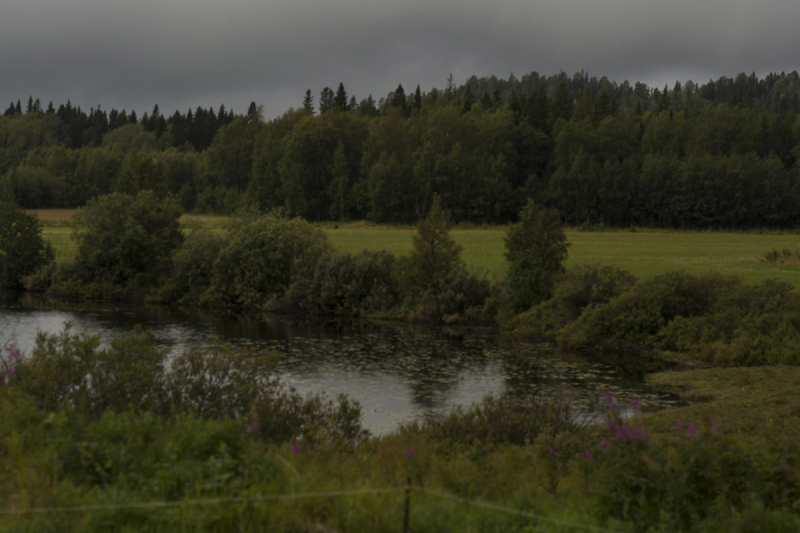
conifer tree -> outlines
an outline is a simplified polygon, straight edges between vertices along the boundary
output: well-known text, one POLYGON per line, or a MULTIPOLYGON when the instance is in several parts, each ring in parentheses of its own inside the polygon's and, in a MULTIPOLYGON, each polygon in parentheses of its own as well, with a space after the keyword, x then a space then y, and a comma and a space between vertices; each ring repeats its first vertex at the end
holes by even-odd
POLYGON ((320 114, 321 115, 334 108, 334 100, 335 96, 333 91, 328 87, 324 87, 321 93, 319 102, 320 114))
POLYGON ((561 118, 565 120, 569 120, 572 118, 574 111, 574 102, 572 97, 568 94, 565 83, 562 81, 559 85, 556 91, 553 107, 554 118, 561 118))
POLYGON ((418 111, 421 109, 422 99, 421 91, 419 85, 417 85, 414 95, 414 109, 418 111))
POLYGON ((314 110, 315 111, 313 102, 314 98, 310 89, 307 89, 303 100, 303 108, 311 114, 314 114, 314 110))
POLYGON ((488 91, 484 91, 484 92, 480 100, 480 105, 483 110, 486 111, 490 110, 492 108, 492 104, 488 91))
POLYGON ((344 112, 348 111, 348 103, 347 94, 345 90, 344 86, 341 81, 337 89, 333 104, 334 108, 344 112))

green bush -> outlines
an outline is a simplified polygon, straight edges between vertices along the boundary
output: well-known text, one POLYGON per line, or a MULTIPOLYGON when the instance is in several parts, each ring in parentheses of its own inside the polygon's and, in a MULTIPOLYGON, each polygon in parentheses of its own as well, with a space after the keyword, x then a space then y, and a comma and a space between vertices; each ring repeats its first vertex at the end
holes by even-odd
POLYGON ((257 399, 264 394, 273 394, 281 387, 272 374, 278 356, 273 353, 260 353, 250 348, 216 343, 206 347, 193 347, 183 352, 172 360, 170 371, 165 377, 166 399, 169 403, 165 408, 181 413, 190 413, 203 418, 222 419, 248 416, 257 399))
POLYGON ((208 289, 212 285, 214 263, 221 251, 227 245, 226 237, 221 234, 215 234, 210 231, 198 230, 190 234, 175 252, 172 260, 173 266, 171 276, 161 291, 162 297, 168 301, 178 300, 182 303, 200 303, 208 289))
POLYGON ((169 274, 171 254, 181 243, 183 239, 178 222, 181 210, 172 199, 160 200, 152 191, 142 191, 135 197, 120 193, 114 193, 91 200, 73 216, 73 236, 79 251, 76 260, 83 282, 107 281, 116 285, 126 285, 136 277, 145 285, 157 285, 157 281, 169 274))
POLYGON ((230 243, 219 254, 213 265, 213 281, 208 293, 208 300, 214 304, 248 308, 263 308, 273 299, 281 298, 290 285, 293 272, 298 276, 310 276, 320 258, 332 250, 324 231, 300 219, 283 220, 265 216, 244 227, 233 235, 230 243))
POLYGON ((336 402, 319 394, 304 397, 291 388, 277 388, 273 394, 260 396, 252 408, 252 419, 249 430, 264 441, 272 443, 301 440, 310 445, 331 445, 343 451, 351 450, 355 446, 365 441, 369 434, 361 425, 361 408, 358 402, 349 400, 346 395, 339 395, 336 402))
POLYGON ((635 283, 635 277, 627 271, 612 266, 590 265, 579 265, 568 269, 555 286, 552 297, 514 318, 514 327, 546 335, 553 335, 561 328, 578 319, 587 308, 606 303, 632 287, 635 283))
POLYGON ((558 447, 566 458, 582 448, 582 426, 576 423, 572 403, 565 397, 557 396, 553 399, 545 401, 531 397, 517 397, 507 394, 485 396, 482 401, 473 404, 468 408, 457 407, 449 414, 443 417, 431 417, 423 423, 411 423, 401 428, 400 432, 421 433, 460 446, 493 446, 505 444, 524 446, 538 443, 539 447, 558 447))
POLYGON ((295 306, 311 311, 325 314, 357 316, 367 313, 387 310, 395 306, 398 300, 398 284, 393 275, 395 260, 394 254, 384 251, 365 250, 354 254, 326 254, 321 257, 313 271, 313 275, 309 277, 296 272, 286 298, 295 306))
POLYGON ((0 201, 0 292, 7 288, 18 289, 23 287, 23 278, 34 273, 40 268, 53 261, 54 255, 52 248, 42 237, 42 229, 36 217, 27 214, 13 203, 6 201, 0 201))
POLYGON ((442 321, 449 323, 462 322, 494 322, 499 306, 487 305, 487 302, 497 302, 501 295, 500 287, 489 280, 485 273, 469 272, 464 268, 451 271, 434 285, 430 286, 422 292, 406 296, 404 303, 405 313, 411 320, 442 321))
POLYGON ((152 333, 148 331, 134 330, 111 339, 107 347, 101 347, 101 335, 73 334, 69 325, 59 334, 39 333, 32 355, 19 366, 17 384, 20 389, 34 398, 42 409, 52 411, 64 408, 71 408, 97 416, 106 411, 122 412, 127 410, 144 411, 150 410, 159 411, 163 409, 164 399, 163 377, 166 351, 157 347, 152 333))
POLYGON ((577 347, 601 346, 618 350, 652 348, 657 344, 657 336, 673 319, 701 316, 711 311, 720 295, 741 283, 739 279, 715 274, 695 276, 680 272, 671 272, 642 281, 606 303, 587 308, 577 320, 563 329, 559 339, 577 347))

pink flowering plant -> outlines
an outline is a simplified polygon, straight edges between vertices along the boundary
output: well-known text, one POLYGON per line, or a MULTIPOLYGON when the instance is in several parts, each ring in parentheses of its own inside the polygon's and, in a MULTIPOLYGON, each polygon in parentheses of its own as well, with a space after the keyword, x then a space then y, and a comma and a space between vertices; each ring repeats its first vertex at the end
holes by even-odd
POLYGON ((20 350, 10 346, 5 349, 5 355, 0 350, 0 387, 9 385, 13 382, 17 375, 18 368, 22 360, 22 355, 20 350))
POLYGON ((751 487, 753 468, 747 455, 740 452, 731 440, 725 437, 721 426, 713 419, 698 421, 677 420, 672 434, 659 439, 658 445, 654 445, 639 416, 639 401, 631 401, 631 410, 635 416, 626 419, 621 416, 614 400, 606 397, 607 409, 605 434, 592 457, 601 462, 602 478, 601 507, 608 516, 632 522, 635 529, 658 522, 667 514, 672 530, 683 531, 690 530, 694 524, 706 519, 720 501, 736 506, 743 505, 751 487))

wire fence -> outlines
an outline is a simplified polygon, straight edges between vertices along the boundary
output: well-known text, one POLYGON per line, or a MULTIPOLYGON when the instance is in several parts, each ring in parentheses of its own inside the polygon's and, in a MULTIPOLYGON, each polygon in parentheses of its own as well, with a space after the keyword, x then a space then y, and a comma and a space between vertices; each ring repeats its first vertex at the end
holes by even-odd
POLYGON ((296 493, 275 494, 220 498, 207 498, 164 501, 136 502, 67 506, 37 507, 21 509, 0 509, 0 516, 16 515, 17 516, 65 513, 167 508, 202 505, 217 505, 284 500, 317 499, 405 492, 405 502, 403 532, 408 532, 411 497, 412 492, 440 498, 509 515, 513 515, 551 524, 600 533, 618 533, 616 530, 554 518, 539 514, 498 505, 483 501, 463 497, 445 492, 408 484, 403 487, 391 487, 296 493))

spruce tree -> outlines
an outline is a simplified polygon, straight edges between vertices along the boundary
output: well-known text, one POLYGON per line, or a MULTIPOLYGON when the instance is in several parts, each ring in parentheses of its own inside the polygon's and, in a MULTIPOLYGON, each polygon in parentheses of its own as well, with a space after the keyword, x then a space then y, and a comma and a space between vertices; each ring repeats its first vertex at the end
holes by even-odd
POLYGON ((574 111, 574 102, 572 97, 568 94, 565 83, 562 81, 557 88, 553 106, 553 110, 554 118, 561 118, 565 120, 569 120, 572 118, 574 111))
POLYGON ((315 111, 313 102, 314 98, 310 89, 307 89, 303 100, 303 108, 311 114, 314 114, 314 110, 315 111))
POLYGON ((348 111, 348 103, 347 94, 344 87, 341 81, 337 89, 333 104, 334 108, 344 112, 348 111))

